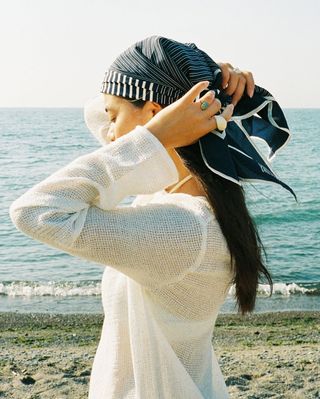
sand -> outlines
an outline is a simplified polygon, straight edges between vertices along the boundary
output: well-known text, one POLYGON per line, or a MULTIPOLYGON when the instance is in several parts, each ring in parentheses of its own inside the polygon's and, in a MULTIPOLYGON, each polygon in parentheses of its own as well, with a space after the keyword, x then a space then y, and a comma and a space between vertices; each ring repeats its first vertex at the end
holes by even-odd
MULTIPOLYGON (((233 314, 220 314, 217 319, 212 342, 230 393, 231 398, 259 399, 264 398, 283 398, 287 399, 320 398, 320 312, 297 312, 260 313, 244 316, 233 314)), ((0 398, 34 399, 87 398, 89 378, 96 348, 100 337, 103 315, 84 314, 75 314, 69 315, 0 313, 0 398)))

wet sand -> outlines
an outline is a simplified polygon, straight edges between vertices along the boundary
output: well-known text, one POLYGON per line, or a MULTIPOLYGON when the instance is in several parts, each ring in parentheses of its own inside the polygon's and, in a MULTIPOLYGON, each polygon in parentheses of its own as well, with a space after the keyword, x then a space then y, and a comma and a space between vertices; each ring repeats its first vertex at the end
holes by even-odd
MULTIPOLYGON (((265 398, 301 399, 308 398, 320 398, 320 312, 293 312, 263 313, 243 316, 232 314, 220 314, 217 319, 212 342, 230 394, 230 398, 260 399, 265 398)), ((34 399, 87 398, 89 378, 96 348, 100 337, 103 315, 83 314, 67 314, 63 315, 37 314, 0 313, 0 398, 34 399)))

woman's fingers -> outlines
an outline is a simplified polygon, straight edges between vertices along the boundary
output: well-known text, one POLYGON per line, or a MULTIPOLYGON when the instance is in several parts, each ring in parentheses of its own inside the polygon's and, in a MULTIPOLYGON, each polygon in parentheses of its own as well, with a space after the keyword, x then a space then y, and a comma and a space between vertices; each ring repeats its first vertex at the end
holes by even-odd
POLYGON ((246 80, 244 77, 240 77, 238 81, 238 83, 233 95, 232 100, 232 104, 235 106, 242 96, 245 89, 246 84, 246 80))
MULTIPOLYGON (((199 113, 199 117, 201 118, 201 122, 205 125, 210 125, 210 129, 207 131, 217 130, 218 128, 216 119, 214 117, 221 109, 221 103, 219 99, 215 98, 215 92, 211 90, 201 97, 199 101, 199 107, 201 110, 201 103, 208 102, 207 108, 199 113)), ((234 108, 234 104, 232 103, 225 107, 223 111, 220 115, 227 121, 231 119, 233 112, 234 108)), ((237 86, 236 92, 236 96, 241 96, 244 89, 244 85, 243 88, 240 87, 246 83, 239 79, 239 83, 241 81, 239 91, 237 86)))
POLYGON ((226 63, 221 63, 217 64, 219 65, 222 72, 222 84, 221 82, 222 89, 225 89, 227 87, 230 77, 230 69, 234 69, 233 68, 230 64, 226 63))
POLYGON ((222 113, 221 116, 225 117, 224 118, 227 122, 231 119, 233 112, 234 108, 233 104, 228 104, 230 105, 226 107, 222 113))
MULTIPOLYGON (((221 101, 217 98, 215 98, 215 92, 211 91, 207 93, 200 100, 200 105, 203 101, 207 101, 209 104, 207 109, 205 110, 200 110, 205 113, 204 114, 200 114, 201 117, 209 118, 211 117, 219 111, 221 107, 221 101)), ((200 106, 199 104, 199 108, 201 109, 200 106)))
POLYGON ((203 102, 207 102, 209 106, 214 100, 215 96, 215 92, 212 90, 210 90, 204 94, 199 100, 200 104, 205 103, 203 102))
POLYGON ((225 93, 230 96, 234 93, 238 85, 239 77, 240 79, 240 74, 237 72, 236 71, 232 71, 231 75, 230 73, 230 78, 228 83, 228 87, 225 89, 225 93))
POLYGON ((247 71, 243 71, 237 68, 233 68, 232 64, 226 63, 218 63, 219 66, 222 72, 222 88, 227 95, 232 96, 232 102, 235 106, 241 98, 245 90, 249 97, 252 97, 254 93, 255 84, 253 76, 251 72, 247 71))
POLYGON ((204 81, 196 84, 182 97, 180 99, 181 102, 184 103, 192 103, 200 94, 203 91, 208 87, 209 83, 209 81, 204 81))
MULTIPOLYGON (((212 112, 210 118, 206 118, 203 122, 205 125, 205 134, 214 130, 218 130, 217 122, 215 117, 213 116, 217 115, 217 112, 212 112)), ((220 115, 221 116, 228 122, 231 118, 233 113, 234 108, 234 104, 229 104, 223 111, 220 115)), ((193 143, 196 142, 195 140, 193 143)), ((202 134, 201 137, 203 136, 202 134)))
POLYGON ((255 84, 253 76, 251 72, 247 71, 243 71, 243 74, 246 80, 247 92, 248 96, 251 97, 254 93, 255 84))

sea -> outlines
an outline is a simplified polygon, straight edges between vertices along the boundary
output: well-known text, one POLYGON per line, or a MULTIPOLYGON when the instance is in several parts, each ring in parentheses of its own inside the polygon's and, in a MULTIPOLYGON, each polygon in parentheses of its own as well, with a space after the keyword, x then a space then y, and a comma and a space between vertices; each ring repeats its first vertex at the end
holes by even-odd
MULTIPOLYGON (((26 236, 16 229, 9 216, 9 207, 12 202, 31 187, 76 158, 99 148, 100 144, 89 131, 85 123, 82 108, 0 108, 0 137, 2 150, 0 154, 0 191, 1 199, 0 216, 1 220, 0 239, 0 311, 22 313, 30 312, 53 313, 103 313, 100 284, 104 266, 62 252, 26 236)), ((278 177, 292 188, 297 195, 298 201, 286 190, 278 184, 261 182, 244 184, 248 208, 257 225, 267 253, 267 267, 273 278, 273 292, 270 297, 270 286, 265 282, 260 282, 254 313, 277 312, 295 310, 320 310, 320 109, 285 108, 284 112, 291 132, 290 140, 274 157, 271 164, 278 177)), ((225 301, 219 313, 238 313, 232 286, 225 301)), ((255 143, 264 155, 268 155, 268 148, 261 140, 255 143)), ((121 201, 120 206, 129 206, 135 197, 130 196, 121 201)))

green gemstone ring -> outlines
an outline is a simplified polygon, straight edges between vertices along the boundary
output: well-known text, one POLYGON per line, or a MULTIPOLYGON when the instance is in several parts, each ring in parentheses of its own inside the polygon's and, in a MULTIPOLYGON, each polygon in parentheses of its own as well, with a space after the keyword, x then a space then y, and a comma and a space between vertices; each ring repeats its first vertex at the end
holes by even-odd
POLYGON ((205 110, 209 107, 209 103, 207 101, 203 101, 202 103, 201 101, 201 108, 200 106, 201 110, 205 111, 203 110, 205 110))

